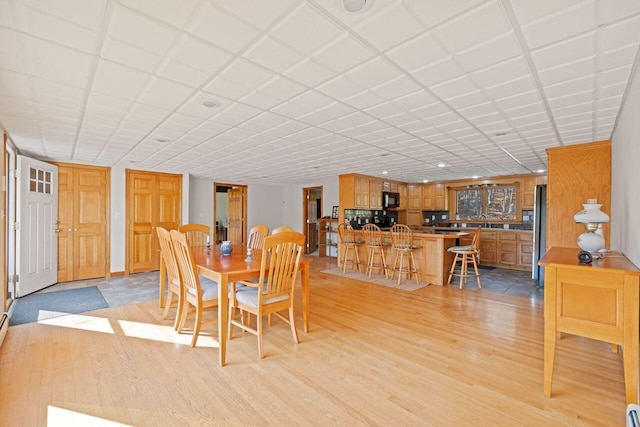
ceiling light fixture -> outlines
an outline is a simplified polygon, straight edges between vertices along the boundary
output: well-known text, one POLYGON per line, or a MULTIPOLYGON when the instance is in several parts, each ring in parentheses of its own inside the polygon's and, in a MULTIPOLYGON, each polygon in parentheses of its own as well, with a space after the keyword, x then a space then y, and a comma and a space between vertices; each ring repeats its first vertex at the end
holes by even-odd
POLYGON ((441 168, 447 167, 446 166, 446 164, 442 162, 441 162, 436 165, 441 168))
POLYGON ((472 175, 472 179, 477 179, 480 177, 478 175, 474 175, 473 177, 472 175))
POLYGON ((383 169, 382 174, 386 175, 387 173, 388 175, 388 171, 384 170, 383 169))
POLYGON ((356 13, 361 11, 364 7, 367 1, 368 0, 343 0, 343 3, 344 7, 348 12, 352 13, 356 13))
POLYGON ((543 173, 547 170, 543 169, 539 169, 538 168, 537 173, 543 173))
POLYGON ((428 179, 424 179, 423 182, 423 183, 427 183, 430 181, 428 179))
POLYGON ((220 106, 220 103, 216 101, 212 100, 206 100, 202 102, 202 105, 208 108, 216 108, 220 106))

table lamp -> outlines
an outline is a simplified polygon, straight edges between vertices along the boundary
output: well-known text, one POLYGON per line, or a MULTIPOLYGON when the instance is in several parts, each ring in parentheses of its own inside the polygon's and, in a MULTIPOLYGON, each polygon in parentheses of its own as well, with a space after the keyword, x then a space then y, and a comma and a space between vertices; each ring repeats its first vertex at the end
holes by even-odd
POLYGON ((587 232, 581 234, 578 238, 577 241, 578 246, 585 251, 592 252, 596 252, 605 247, 605 240, 601 233, 596 232, 601 228, 601 224, 609 222, 609 216, 600 210, 602 204, 598 204, 596 199, 588 199, 586 204, 583 204, 583 210, 574 215, 574 220, 578 223, 583 223, 587 232))

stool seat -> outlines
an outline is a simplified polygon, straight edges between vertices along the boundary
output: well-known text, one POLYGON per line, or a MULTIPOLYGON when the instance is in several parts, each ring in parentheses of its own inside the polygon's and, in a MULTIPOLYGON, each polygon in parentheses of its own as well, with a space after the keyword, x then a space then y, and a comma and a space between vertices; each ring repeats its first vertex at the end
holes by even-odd
POLYGON ((459 286, 461 290, 467 281, 469 275, 468 270, 468 265, 472 264, 474 269, 475 275, 477 281, 478 289, 481 289, 481 282, 478 270, 479 256, 479 247, 481 227, 478 227, 475 233, 471 245, 461 246, 454 246, 447 249, 447 252, 455 254, 455 255, 449 274, 447 284, 450 284, 454 276, 460 277, 459 286), (459 272, 455 269, 459 260, 460 262, 460 267, 459 272))

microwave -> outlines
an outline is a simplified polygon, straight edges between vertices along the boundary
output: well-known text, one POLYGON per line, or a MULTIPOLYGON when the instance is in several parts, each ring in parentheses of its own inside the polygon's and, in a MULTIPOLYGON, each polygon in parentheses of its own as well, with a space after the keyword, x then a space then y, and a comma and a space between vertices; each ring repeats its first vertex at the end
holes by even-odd
POLYGON ((399 193, 393 192, 383 192, 382 195, 382 204, 384 209, 391 208, 399 208, 400 206, 400 197, 399 193))

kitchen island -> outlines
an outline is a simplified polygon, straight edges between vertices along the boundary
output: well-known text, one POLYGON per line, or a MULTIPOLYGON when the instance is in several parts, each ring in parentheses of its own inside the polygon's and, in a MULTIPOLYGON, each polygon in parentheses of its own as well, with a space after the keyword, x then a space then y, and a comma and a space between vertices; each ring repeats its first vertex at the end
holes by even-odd
MULTIPOLYGON (((441 286, 446 284, 448 277, 448 273, 453 262, 454 254, 447 252, 447 249, 458 244, 458 240, 462 237, 469 236, 470 233, 463 231, 454 231, 439 233, 435 233, 429 230, 423 232, 417 231, 413 233, 413 244, 421 246, 417 249, 414 249, 414 255, 420 283, 427 283, 441 286)), ((391 237, 390 232, 382 231, 384 241, 390 243, 385 252, 387 267, 391 270, 394 260, 394 255, 391 246, 391 237)), ((358 251, 361 262, 361 271, 365 271, 367 260, 367 248, 363 241, 362 245, 358 245, 358 251)), ((355 232, 358 239, 363 240, 361 231, 357 230, 355 232)), ((402 280, 414 280, 413 277, 402 280)))

